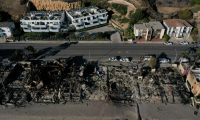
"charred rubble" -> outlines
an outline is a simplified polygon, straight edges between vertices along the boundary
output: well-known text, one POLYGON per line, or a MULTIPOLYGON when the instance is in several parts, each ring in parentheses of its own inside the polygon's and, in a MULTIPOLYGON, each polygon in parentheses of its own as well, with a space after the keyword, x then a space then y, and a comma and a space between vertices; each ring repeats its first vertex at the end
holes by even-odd
POLYGON ((185 82, 183 78, 176 67, 170 67, 160 68, 153 70, 147 67, 142 67, 141 63, 135 63, 115 65, 93 62, 88 62, 83 59, 83 60, 72 58, 68 58, 66 59, 61 59, 46 61, 33 60, 29 62, 8 63, 0 65, 0 105, 7 105, 11 104, 18 107, 25 106, 28 102, 41 103, 52 103, 57 104, 61 103, 64 104, 70 102, 80 102, 83 100, 100 100, 105 101, 109 103, 120 103, 131 104, 135 102, 136 100, 142 102, 152 102, 173 103, 181 103, 186 104, 190 102, 191 93, 187 92, 184 84, 185 82))

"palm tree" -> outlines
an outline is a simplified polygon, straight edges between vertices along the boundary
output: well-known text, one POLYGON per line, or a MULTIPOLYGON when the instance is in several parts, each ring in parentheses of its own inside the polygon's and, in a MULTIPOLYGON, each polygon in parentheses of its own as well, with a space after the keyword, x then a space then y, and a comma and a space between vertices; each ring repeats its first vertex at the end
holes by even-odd
POLYGON ((199 59, 200 57, 200 52, 199 50, 196 54, 196 59, 199 59))
POLYGON ((181 57, 185 58, 189 58, 189 52, 182 52, 181 55, 181 57))

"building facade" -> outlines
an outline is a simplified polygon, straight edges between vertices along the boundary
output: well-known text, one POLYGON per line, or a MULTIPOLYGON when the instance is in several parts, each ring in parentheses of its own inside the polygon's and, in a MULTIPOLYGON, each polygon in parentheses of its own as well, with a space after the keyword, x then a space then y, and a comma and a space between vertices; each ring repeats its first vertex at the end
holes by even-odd
POLYGON ((21 17, 20 23, 21 21, 21 27, 23 28, 24 32, 59 32, 61 31, 61 27, 66 27, 65 20, 65 12, 59 11, 31 11, 29 15, 22 18, 21 17))
POLYGON ((12 31, 15 29, 15 25, 14 22, 0 22, 0 37, 2 37, 6 38, 11 36, 12 35, 12 31))
POLYGON ((70 26, 74 26, 77 30, 90 27, 98 25, 107 23, 108 16, 108 12, 107 11, 103 9, 99 9, 98 7, 94 6, 89 6, 91 7, 80 8, 82 9, 77 9, 66 11, 66 14, 68 19, 68 23, 70 26))
POLYGON ((173 36, 178 38, 179 37, 189 36, 191 32, 193 27, 185 20, 177 19, 169 19, 167 20, 163 20, 163 24, 166 29, 166 34, 171 37, 173 37, 173 36))
POLYGON ((164 35, 165 29, 162 25, 161 23, 156 21, 157 22, 152 22, 140 24, 134 24, 134 34, 137 38, 142 39, 150 40, 153 39, 162 39, 164 35))

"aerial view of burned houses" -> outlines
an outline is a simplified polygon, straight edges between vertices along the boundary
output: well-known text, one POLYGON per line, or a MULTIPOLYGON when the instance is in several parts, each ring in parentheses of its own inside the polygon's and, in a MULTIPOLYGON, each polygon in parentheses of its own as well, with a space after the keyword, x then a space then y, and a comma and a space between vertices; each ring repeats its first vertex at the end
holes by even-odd
POLYGON ((200 95, 200 37, 198 31, 200 28, 200 2, 197 0, 125 0, 103 0, 101 1, 91 0, 8 0, 6 1, 1 1, 0 10, 0 100, 2 115, 0 119, 35 119, 40 120, 44 119, 95 120, 131 120, 136 119, 140 120, 161 119, 199 119, 200 95))

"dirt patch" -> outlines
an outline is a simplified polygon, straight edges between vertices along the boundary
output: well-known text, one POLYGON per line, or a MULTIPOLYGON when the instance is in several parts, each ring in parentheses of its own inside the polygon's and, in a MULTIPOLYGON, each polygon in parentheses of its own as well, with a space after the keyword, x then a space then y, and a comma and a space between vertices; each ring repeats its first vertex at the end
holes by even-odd
POLYGON ((189 7, 167 7, 159 6, 161 7, 157 6, 158 11, 159 13, 168 14, 176 13, 180 10, 187 9, 189 9, 189 7))
POLYGON ((55 11, 59 11, 63 10, 66 11, 68 10, 80 8, 79 3, 78 1, 74 0, 76 2, 64 2, 60 1, 56 0, 58 1, 48 0, 43 1, 45 0, 30 0, 35 6, 37 9, 37 10, 41 10, 45 9, 43 10, 55 11))
MULTIPOLYGON (((134 11, 133 12, 137 9, 133 4, 123 0, 111 0, 113 1, 109 1, 109 3, 114 3, 118 4, 127 5, 128 6, 127 9, 127 14, 126 15, 121 17, 121 19, 125 17, 128 18, 129 18, 130 11, 134 11)), ((127 21, 127 23, 121 23, 116 20, 113 20, 116 24, 120 26, 124 31, 128 26, 129 25, 127 21)), ((122 15, 115 10, 113 9, 111 10, 115 13, 112 15, 118 15, 118 16, 122 15)))
POLYGON ((26 5, 27 4, 22 5, 21 6, 19 1, 21 0, 0 0, 0 11, 4 11, 11 15, 13 19, 17 19, 23 16, 24 15, 22 15, 25 9, 26 5))

